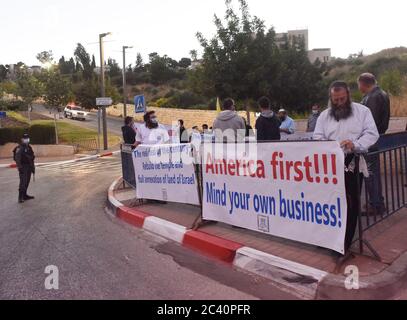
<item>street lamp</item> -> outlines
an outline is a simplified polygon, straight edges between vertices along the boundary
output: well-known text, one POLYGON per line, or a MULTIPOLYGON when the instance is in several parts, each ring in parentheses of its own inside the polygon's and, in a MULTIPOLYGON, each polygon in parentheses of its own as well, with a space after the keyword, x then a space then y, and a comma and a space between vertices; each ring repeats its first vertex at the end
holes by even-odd
POLYGON ((127 93, 126 76, 126 49, 131 49, 134 47, 127 46, 123 46, 123 95, 124 113, 124 118, 128 117, 127 116, 127 93))
MULTIPOLYGON (((104 63, 104 55, 103 38, 112 34, 109 32, 107 33, 103 33, 99 35, 100 53, 101 74, 101 97, 105 97, 105 84, 104 63)), ((102 106, 103 130, 104 150, 108 150, 107 129, 106 108, 106 107, 107 106, 102 106)))

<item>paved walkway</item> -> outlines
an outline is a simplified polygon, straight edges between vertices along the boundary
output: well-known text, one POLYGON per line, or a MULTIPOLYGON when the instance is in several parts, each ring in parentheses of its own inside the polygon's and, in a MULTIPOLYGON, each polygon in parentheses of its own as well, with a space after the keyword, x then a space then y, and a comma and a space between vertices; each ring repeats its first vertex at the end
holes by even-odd
MULTIPOLYGON (((331 273, 335 273, 336 259, 330 250, 271 236, 248 230, 232 227, 222 223, 208 223, 200 227, 199 231, 233 241, 252 248, 289 260, 331 273)), ((342 267, 340 271, 342 275, 347 265, 358 265, 361 276, 370 276, 380 273, 388 267, 407 250, 407 209, 405 208, 381 223, 372 228, 365 233, 365 237, 382 258, 381 262, 377 261, 366 247, 363 255, 359 254, 358 242, 354 244, 352 251, 355 253, 355 257, 349 260, 342 267)), ((131 189, 116 190, 115 197, 128 207, 137 207, 141 211, 153 216, 187 227, 188 229, 193 227, 194 223, 200 216, 200 208, 193 206, 173 203, 165 204, 141 204, 136 200, 135 191, 131 189)))

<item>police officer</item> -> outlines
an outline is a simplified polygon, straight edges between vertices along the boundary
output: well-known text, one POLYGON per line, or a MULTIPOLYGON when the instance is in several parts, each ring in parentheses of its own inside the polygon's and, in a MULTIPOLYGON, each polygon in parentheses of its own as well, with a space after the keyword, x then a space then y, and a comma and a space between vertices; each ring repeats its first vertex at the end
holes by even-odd
POLYGON ((34 197, 27 195, 27 190, 30 183, 32 173, 35 174, 35 167, 34 163, 35 157, 32 147, 30 145, 30 139, 28 134, 24 134, 20 144, 14 150, 14 159, 18 168, 20 181, 18 202, 21 203, 25 202, 25 201, 34 199, 34 197))

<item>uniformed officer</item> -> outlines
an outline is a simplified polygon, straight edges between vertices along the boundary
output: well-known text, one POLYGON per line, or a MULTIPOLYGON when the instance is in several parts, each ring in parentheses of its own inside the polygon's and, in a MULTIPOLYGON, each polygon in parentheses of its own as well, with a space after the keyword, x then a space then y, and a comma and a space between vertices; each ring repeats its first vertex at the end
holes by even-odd
POLYGON ((14 150, 14 159, 18 168, 20 181, 18 202, 21 203, 25 202, 25 201, 34 199, 34 197, 27 195, 27 190, 29 186, 32 174, 35 174, 35 163, 34 165, 35 156, 32 148, 30 145, 30 139, 28 134, 24 134, 20 144, 14 150))

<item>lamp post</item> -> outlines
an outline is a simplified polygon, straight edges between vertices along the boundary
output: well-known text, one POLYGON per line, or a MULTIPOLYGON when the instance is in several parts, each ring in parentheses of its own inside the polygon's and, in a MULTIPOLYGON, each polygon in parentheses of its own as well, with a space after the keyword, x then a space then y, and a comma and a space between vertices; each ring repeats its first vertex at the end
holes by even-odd
MULTIPOLYGON (((105 84, 104 63, 104 55, 103 38, 111 34, 110 32, 108 33, 104 33, 99 35, 100 53, 100 58, 101 70, 100 68, 101 74, 101 97, 105 97, 105 84)), ((107 129, 107 128, 106 107, 107 106, 103 106, 102 109, 103 134, 104 146, 104 150, 108 150, 107 129)))
POLYGON ((126 76, 126 49, 130 49, 134 47, 124 46, 123 47, 123 96, 124 112, 123 114, 125 119, 127 116, 127 93, 126 76))

